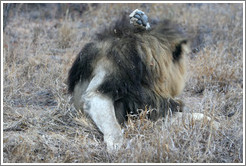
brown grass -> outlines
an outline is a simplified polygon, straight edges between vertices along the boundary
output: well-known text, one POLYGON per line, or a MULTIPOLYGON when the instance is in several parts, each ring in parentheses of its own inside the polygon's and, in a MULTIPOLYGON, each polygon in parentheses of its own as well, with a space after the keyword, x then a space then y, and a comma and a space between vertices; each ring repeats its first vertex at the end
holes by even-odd
POLYGON ((39 5, 13 4, 9 10, 8 17, 3 36, 3 68, 4 72, 3 79, 3 158, 4 163, 20 163, 24 162, 55 163, 71 162, 76 163, 89 163, 93 162, 100 163, 146 163, 238 163, 243 162, 243 50, 243 4, 83 4, 79 5, 63 4, 47 4, 39 5), (131 118, 124 128, 126 138, 122 149, 112 154, 107 153, 102 135, 95 127, 88 118, 76 111, 70 101, 70 97, 67 93, 66 80, 68 71, 74 59, 84 44, 90 41, 94 34, 109 25, 111 21, 115 21, 122 12, 128 13, 137 8, 146 12, 150 19, 157 20, 164 18, 169 18, 183 25, 193 37, 192 50, 189 56, 189 74, 184 92, 179 96, 189 108, 191 112, 200 112, 210 116, 221 123, 221 128, 217 131, 213 130, 208 123, 190 121, 185 123, 181 121, 174 124, 160 121, 154 123, 142 118, 131 118))

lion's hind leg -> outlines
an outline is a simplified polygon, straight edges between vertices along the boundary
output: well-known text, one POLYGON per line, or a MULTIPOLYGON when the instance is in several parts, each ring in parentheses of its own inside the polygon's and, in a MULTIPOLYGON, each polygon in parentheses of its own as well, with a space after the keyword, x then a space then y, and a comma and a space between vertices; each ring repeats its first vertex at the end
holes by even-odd
POLYGON ((104 135, 104 141, 105 141, 107 145, 107 150, 112 151, 120 148, 123 142, 123 134, 121 130, 120 126, 116 118, 114 108, 113 102, 109 97, 105 96, 98 92, 89 92, 84 95, 83 96, 83 108, 86 113, 88 113, 99 129, 104 135))
POLYGON ((105 63, 103 64, 98 63, 98 64, 94 71, 94 75, 92 79, 90 81, 87 88, 86 89, 81 96, 75 95, 80 99, 77 99, 79 107, 87 114, 88 114, 102 133, 103 133, 104 137, 104 141, 105 141, 107 145, 107 149, 110 151, 120 148, 123 142, 123 134, 121 130, 121 128, 116 118, 113 100, 109 97, 101 93, 97 90, 100 85, 104 82, 105 78, 108 73, 105 68, 105 63))

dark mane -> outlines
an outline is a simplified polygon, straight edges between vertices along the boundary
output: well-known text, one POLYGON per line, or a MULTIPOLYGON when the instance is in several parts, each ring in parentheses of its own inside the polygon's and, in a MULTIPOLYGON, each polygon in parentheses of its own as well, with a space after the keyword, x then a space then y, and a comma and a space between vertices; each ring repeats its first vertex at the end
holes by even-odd
POLYGON ((83 81, 87 79, 91 76, 91 74, 93 71, 91 64, 95 58, 98 54, 99 50, 96 47, 94 43, 87 43, 77 56, 70 70, 69 71, 67 82, 68 82, 68 92, 71 93, 74 91, 75 86, 80 80, 83 81))
MULTIPOLYGON (((95 35, 95 43, 87 43, 78 55, 71 68, 69 72, 68 83, 68 89, 69 93, 72 93, 76 84, 77 84, 80 79, 86 80, 91 74, 93 69, 92 69, 91 65, 96 56, 100 53, 101 48, 97 48, 96 43, 103 41, 110 41, 112 44, 112 48, 108 50, 109 52, 111 49, 111 54, 114 47, 118 47, 118 50, 122 50, 124 54, 128 52, 134 61, 136 61, 134 57, 138 57, 137 52, 135 47, 133 47, 138 39, 135 34, 145 34, 147 33, 154 36, 159 39, 165 38, 169 42, 179 39, 177 44, 173 51, 173 60, 178 61, 182 52, 181 45, 186 42, 183 31, 180 27, 169 20, 165 20, 158 23, 158 24, 154 23, 151 29, 146 31, 145 29, 136 27, 130 24, 128 15, 123 14, 123 16, 114 23, 100 32, 95 35), (127 46, 124 51, 119 48, 124 45, 127 46), (133 55, 132 52, 136 52, 133 55)), ((126 56, 117 56, 117 58, 123 58, 126 56)))

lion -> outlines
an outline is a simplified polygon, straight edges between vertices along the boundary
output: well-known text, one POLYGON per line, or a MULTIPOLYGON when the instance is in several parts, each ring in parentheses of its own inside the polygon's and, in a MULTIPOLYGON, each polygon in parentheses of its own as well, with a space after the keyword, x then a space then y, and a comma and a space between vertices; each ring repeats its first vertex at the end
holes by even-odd
POLYGON ((75 108, 89 115, 103 135, 108 149, 113 150, 121 147, 123 140, 123 134, 120 125, 127 121, 128 114, 138 114, 138 110, 143 109, 147 106, 152 108, 148 115, 149 119, 154 121, 169 114, 179 113, 183 111, 183 103, 179 100, 174 99, 184 90, 187 68, 187 55, 189 52, 189 40, 187 36, 180 26, 169 20, 165 20, 151 27, 147 16, 140 10, 136 9, 130 15, 130 24, 129 18, 124 17, 108 28, 96 35, 96 39, 86 44, 77 56, 69 72, 68 79, 68 90, 73 96, 73 101, 75 108))

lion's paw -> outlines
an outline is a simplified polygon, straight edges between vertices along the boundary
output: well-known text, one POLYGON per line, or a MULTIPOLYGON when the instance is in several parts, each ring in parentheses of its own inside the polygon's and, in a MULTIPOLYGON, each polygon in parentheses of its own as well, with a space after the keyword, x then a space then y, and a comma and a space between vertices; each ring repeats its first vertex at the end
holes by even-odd
POLYGON ((149 24, 147 15, 142 11, 137 9, 136 9, 129 15, 130 19, 130 23, 134 25, 135 26, 139 26, 145 28, 146 30, 150 29, 150 24, 149 24))
POLYGON ((104 136, 104 140, 106 143, 108 152, 113 152, 119 150, 123 144, 123 135, 121 132, 120 134, 114 135, 106 135, 104 136))

